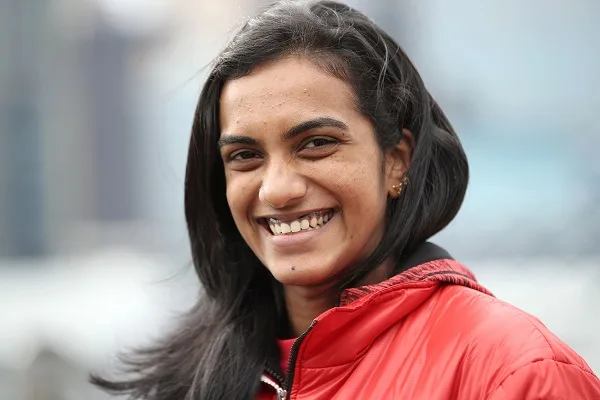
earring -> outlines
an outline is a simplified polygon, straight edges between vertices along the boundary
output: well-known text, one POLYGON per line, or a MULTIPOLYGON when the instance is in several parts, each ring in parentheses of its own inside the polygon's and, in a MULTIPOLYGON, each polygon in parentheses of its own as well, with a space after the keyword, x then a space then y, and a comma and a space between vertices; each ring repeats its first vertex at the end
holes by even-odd
POLYGON ((400 183, 392 186, 392 189, 396 191, 398 197, 401 194, 402 190, 408 183, 408 179, 405 175, 400 183))

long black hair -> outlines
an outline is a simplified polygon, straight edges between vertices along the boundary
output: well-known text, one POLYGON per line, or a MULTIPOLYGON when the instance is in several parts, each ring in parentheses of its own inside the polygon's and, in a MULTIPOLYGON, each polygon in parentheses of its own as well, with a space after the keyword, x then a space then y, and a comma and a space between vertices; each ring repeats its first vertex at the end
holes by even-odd
POLYGON ((412 159, 407 173, 409 183, 398 199, 389 201, 386 218, 387 228, 381 242, 365 262, 350 271, 340 283, 340 290, 351 286, 367 273, 389 258, 398 259, 445 227, 454 217, 462 204, 468 181, 468 164, 460 143, 451 125, 426 88, 416 69, 395 41, 362 13, 346 5, 331 1, 302 2, 281 0, 247 22, 216 60, 201 93, 194 116, 188 155, 185 183, 185 211, 194 265, 203 289, 197 304, 184 316, 178 328, 156 345, 136 352, 125 360, 132 377, 116 382, 93 377, 94 383, 111 392, 130 395, 134 399, 183 400, 253 399, 259 388, 261 374, 268 359, 277 353, 276 337, 287 321, 281 286, 253 254, 237 230, 226 200, 224 169, 217 144, 220 135, 219 118, 219 99, 225 82, 247 75, 259 65, 288 56, 306 57, 325 71, 345 80, 353 88, 359 110, 372 122, 382 151, 400 142, 403 129, 408 129, 414 136, 412 159))

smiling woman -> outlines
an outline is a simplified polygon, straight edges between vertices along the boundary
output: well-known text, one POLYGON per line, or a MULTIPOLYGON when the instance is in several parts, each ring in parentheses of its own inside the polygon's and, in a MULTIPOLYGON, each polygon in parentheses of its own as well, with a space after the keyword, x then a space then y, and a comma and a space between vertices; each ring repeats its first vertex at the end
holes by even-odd
POLYGON ((468 163, 457 136, 409 60, 393 39, 360 12, 338 2, 279 2, 248 22, 216 61, 200 96, 192 129, 186 174, 185 209, 195 268, 204 290, 196 305, 165 340, 129 359, 131 378, 110 381, 95 377, 93 382, 108 390, 137 399, 171 400, 268 399, 517 399, 600 398, 600 383, 582 359, 543 326, 537 319, 494 298, 465 266, 453 260, 446 251, 426 241, 453 220, 462 203, 468 180, 468 163))
MULTIPOLYGON (((305 56, 291 55, 257 67, 247 75, 227 82, 222 90, 220 105, 220 147, 226 181, 227 201, 237 227, 244 241, 277 281, 288 287, 311 287, 310 292, 323 285, 324 292, 330 293, 339 277, 365 260, 381 240, 385 226, 383 222, 389 195, 397 196, 391 186, 401 182, 409 166, 412 149, 412 134, 405 130, 405 139, 385 150, 380 149, 372 122, 357 107, 352 87, 347 83, 316 66, 305 56)), ((292 322, 294 334, 300 334, 311 321, 292 322)), ((306 292, 298 302, 304 308, 306 292)), ((392 264, 383 267, 390 273, 392 264)), ((327 308, 334 304, 331 298, 327 308)))

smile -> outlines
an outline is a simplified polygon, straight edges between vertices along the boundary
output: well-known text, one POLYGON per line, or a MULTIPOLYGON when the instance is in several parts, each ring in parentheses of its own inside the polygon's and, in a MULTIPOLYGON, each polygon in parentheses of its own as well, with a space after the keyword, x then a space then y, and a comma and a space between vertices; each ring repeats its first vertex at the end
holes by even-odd
POLYGON ((284 222, 278 220, 274 218, 270 218, 264 220, 270 231, 274 236, 289 235, 305 231, 317 230, 321 228, 329 222, 333 216, 335 212, 332 208, 329 210, 324 210, 307 214, 293 220, 284 222))

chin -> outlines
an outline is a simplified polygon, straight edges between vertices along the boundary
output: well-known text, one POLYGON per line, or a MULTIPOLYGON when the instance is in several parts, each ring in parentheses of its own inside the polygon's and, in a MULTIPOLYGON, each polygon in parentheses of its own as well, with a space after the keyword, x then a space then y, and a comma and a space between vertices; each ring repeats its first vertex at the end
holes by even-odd
POLYGON ((318 267, 306 267, 299 264, 293 267, 289 263, 283 265, 271 267, 268 268, 276 280, 285 286, 317 286, 330 283, 334 277, 339 275, 334 268, 324 266, 318 267))

